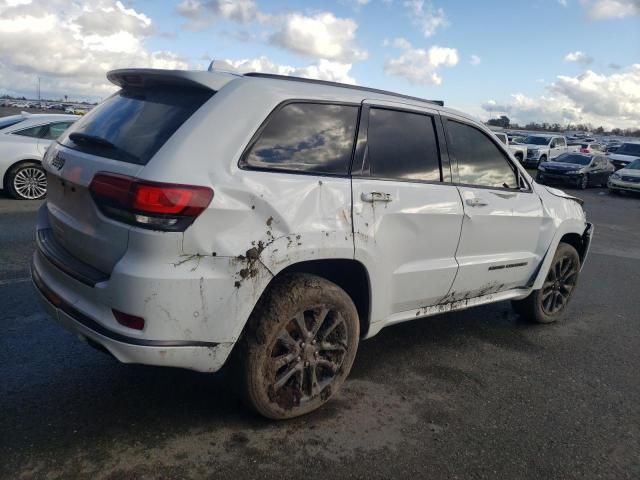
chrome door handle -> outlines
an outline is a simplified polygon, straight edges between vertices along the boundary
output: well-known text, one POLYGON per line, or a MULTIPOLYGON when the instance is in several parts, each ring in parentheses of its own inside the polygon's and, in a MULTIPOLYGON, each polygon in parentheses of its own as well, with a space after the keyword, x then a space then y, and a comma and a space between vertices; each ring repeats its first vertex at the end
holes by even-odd
POLYGON ((389 202, 393 200, 390 194, 382 192, 361 192, 361 201, 371 203, 376 202, 389 202))
POLYGON ((480 198, 474 197, 475 198, 470 198, 466 199, 465 203, 469 206, 473 207, 486 206, 488 205, 488 202, 480 198))

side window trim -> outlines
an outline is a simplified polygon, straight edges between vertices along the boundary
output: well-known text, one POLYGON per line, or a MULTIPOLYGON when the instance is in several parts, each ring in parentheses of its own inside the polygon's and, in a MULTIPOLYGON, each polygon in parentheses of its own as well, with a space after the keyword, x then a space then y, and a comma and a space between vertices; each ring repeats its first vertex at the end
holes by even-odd
POLYGON ((444 134, 441 118, 439 112, 423 111, 418 109, 404 108, 401 106, 371 103, 364 103, 368 100, 364 100, 362 104, 352 165, 350 173, 352 177, 364 177, 374 180, 432 184, 450 184, 452 180, 451 175, 450 162, 444 139, 444 134), (436 145, 438 152, 438 161, 440 169, 440 180, 426 180, 374 177, 371 176, 370 167, 368 160, 368 138, 369 114, 371 108, 374 108, 421 115, 431 117, 434 127, 435 133, 436 145))
POLYGON ((298 98, 284 100, 275 106, 262 122, 244 148, 237 163, 238 168, 242 170, 260 171, 300 175, 323 176, 338 178, 349 178, 351 174, 351 170, 354 160, 354 155, 357 149, 357 143, 359 132, 359 125, 362 114, 362 107, 361 103, 317 99, 298 98), (356 127, 354 130, 354 144, 347 167, 347 174, 320 173, 318 172, 307 172, 298 170, 276 169, 264 168, 253 166, 248 164, 247 159, 254 145, 259 139, 269 123, 278 112, 290 104, 301 104, 307 104, 333 105, 344 106, 358 107, 358 114, 356 120, 356 127))
MULTIPOLYGON (((441 116, 444 128, 444 134, 448 145, 452 144, 447 122, 457 122, 476 129, 479 131, 496 146, 501 153, 505 160, 516 175, 516 180, 519 186, 518 191, 525 193, 533 193, 531 185, 514 164, 509 156, 499 143, 495 141, 481 129, 465 119, 446 116, 441 116), (527 189, 523 189, 521 185, 523 182, 527 189)), ((451 168, 453 179, 453 184, 457 186, 469 187, 482 189, 508 191, 512 192, 517 189, 461 183, 459 178, 458 163, 454 152, 449 149, 449 155, 451 163, 451 168)))

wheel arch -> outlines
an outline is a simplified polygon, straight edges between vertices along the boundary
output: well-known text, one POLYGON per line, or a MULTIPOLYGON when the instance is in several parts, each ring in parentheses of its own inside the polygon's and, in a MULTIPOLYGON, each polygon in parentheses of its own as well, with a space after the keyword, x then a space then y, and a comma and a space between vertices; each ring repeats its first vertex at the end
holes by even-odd
POLYGON ((370 322, 371 300, 371 286, 368 271, 362 263, 353 259, 323 259, 319 260, 310 260, 298 262, 288 266, 271 279, 265 291, 268 291, 270 284, 283 275, 293 273, 307 273, 316 275, 334 283, 344 290, 351 298, 355 305, 358 312, 361 337, 365 337, 368 332, 370 322))

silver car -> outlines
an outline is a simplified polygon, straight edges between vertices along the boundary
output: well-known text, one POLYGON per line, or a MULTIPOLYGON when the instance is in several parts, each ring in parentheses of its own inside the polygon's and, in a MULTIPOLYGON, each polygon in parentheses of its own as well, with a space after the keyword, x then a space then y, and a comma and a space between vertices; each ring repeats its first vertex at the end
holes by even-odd
POLYGON ((46 175, 41 166, 43 156, 50 143, 57 138, 73 123, 80 117, 76 115, 54 114, 31 114, 24 112, 20 114, 0 118, 0 176, 5 192, 17 199, 31 200, 43 198, 46 193, 46 175))

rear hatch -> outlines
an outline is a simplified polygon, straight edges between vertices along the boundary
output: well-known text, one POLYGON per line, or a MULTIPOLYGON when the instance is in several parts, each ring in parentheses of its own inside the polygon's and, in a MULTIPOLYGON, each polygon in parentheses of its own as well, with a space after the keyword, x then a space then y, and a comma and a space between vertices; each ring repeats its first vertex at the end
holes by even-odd
POLYGON ((44 163, 48 176, 47 218, 39 228, 45 227, 49 243, 56 252, 70 255, 69 263, 80 263, 109 275, 127 249, 130 225, 107 218, 101 213, 93 200, 90 190, 91 181, 98 172, 106 172, 135 178, 148 162, 181 125, 216 92, 210 87, 174 75, 186 72, 165 72, 164 77, 156 71, 141 71, 133 70, 111 79, 123 88, 107 99, 67 130, 47 152, 44 163))

